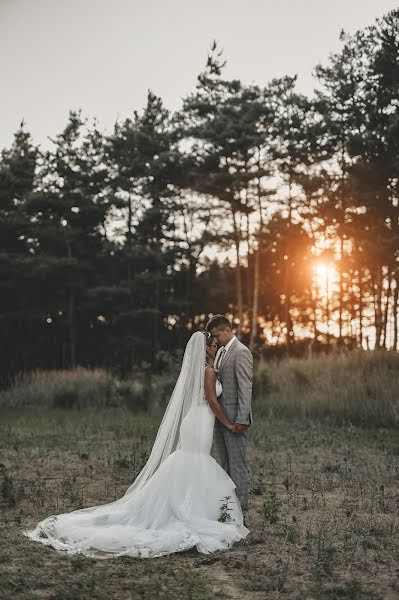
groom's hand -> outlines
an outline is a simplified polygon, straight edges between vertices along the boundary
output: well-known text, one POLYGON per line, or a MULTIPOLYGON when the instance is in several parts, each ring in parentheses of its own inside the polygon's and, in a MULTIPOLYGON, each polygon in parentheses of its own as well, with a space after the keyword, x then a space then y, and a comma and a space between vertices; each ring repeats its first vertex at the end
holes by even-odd
POLYGON ((240 434, 241 434, 247 429, 248 425, 237 423, 235 423, 234 426, 233 432, 240 434))

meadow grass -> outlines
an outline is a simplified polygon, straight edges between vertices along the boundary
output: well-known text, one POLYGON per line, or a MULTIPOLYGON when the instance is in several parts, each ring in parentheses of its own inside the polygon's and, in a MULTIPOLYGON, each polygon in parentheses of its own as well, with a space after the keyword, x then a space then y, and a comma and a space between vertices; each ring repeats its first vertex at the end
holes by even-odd
MULTIPOLYGON (((250 505, 248 517, 250 536, 227 551, 204 555, 194 550, 155 559, 135 559, 127 557, 104 561, 68 556, 27 539, 21 533, 48 515, 109 502, 122 496, 147 460, 162 416, 162 409, 155 403, 145 411, 134 411, 126 404, 97 406, 72 404, 72 408, 54 407, 51 401, 38 405, 0 407, 0 598, 22 600, 45 598, 56 600, 201 599, 215 598, 248 599, 392 600, 399 595, 399 437, 395 425, 354 418, 357 413, 353 402, 351 417, 333 416, 333 406, 324 395, 320 402, 327 410, 304 411, 301 404, 295 405, 293 366, 317 377, 322 365, 328 370, 328 360, 338 361, 338 357, 322 357, 313 364, 295 360, 267 366, 272 383, 264 398, 265 407, 260 404, 259 387, 254 404, 254 422, 249 431, 250 505), (271 399, 277 405, 275 382, 281 382, 284 374, 293 378, 286 381, 291 393, 282 396, 282 409, 271 410, 271 399)), ((368 365, 388 390, 398 386, 395 367, 382 362, 392 359, 376 356, 377 365, 368 365)), ((344 360, 341 371, 335 379, 336 386, 344 384, 342 371, 348 363, 344 360)), ((358 359, 363 367, 370 356, 358 359)))
POLYGON ((255 367, 254 385, 254 402, 259 413, 265 416, 306 417, 316 418, 339 424, 346 423, 360 424, 373 427, 380 426, 399 427, 399 354, 385 351, 361 351, 347 352, 341 351, 326 355, 318 355, 311 359, 301 358, 290 358, 279 361, 258 361, 255 367))
MULTIPOLYGON (((311 418, 338 424, 352 423, 370 427, 383 426, 399 428, 399 354, 390 352, 341 351, 326 355, 318 355, 311 359, 299 358, 266 361, 261 359, 255 362, 253 403, 258 415, 266 417, 311 418)), ((18 374, 13 384, 6 390, 0 391, 0 407, 21 407, 25 406, 65 408, 82 408, 87 406, 110 407, 126 407, 134 411, 141 410, 164 409, 169 398, 181 364, 176 360, 170 362, 170 369, 167 373, 153 375, 148 372, 139 372, 122 381, 101 369, 88 369, 81 367, 66 371, 36 371, 18 374)))
POLYGON ((143 373, 122 381, 102 369, 90 369, 79 366, 70 370, 36 370, 25 373, 18 373, 15 377, 13 383, 7 389, 0 391, 0 407, 49 407, 65 409, 80 408, 91 406, 101 407, 126 406, 135 411, 149 407, 149 385, 145 382, 150 381, 143 373))

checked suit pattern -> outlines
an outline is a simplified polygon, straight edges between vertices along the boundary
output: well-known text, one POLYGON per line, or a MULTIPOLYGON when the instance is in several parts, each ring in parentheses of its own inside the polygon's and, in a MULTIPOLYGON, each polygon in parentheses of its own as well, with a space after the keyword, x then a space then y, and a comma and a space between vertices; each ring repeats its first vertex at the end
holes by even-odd
MULTIPOLYGON (((252 394, 253 360, 252 354, 249 349, 236 338, 232 343, 227 352, 224 354, 225 347, 219 350, 215 360, 215 366, 223 388, 222 394, 218 399, 224 412, 231 422, 249 425, 253 422, 251 402, 252 394)), ((230 431, 216 418, 214 432, 214 447, 218 458, 218 462, 229 475, 236 485, 236 492, 244 513, 248 508, 249 482, 248 469, 246 459, 246 455, 248 440, 248 428, 241 435, 230 431)))

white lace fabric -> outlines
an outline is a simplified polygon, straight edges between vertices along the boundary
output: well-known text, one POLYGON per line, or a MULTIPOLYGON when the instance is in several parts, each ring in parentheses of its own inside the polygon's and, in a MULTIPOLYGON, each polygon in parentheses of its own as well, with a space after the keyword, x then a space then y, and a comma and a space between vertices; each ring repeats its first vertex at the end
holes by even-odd
MULTIPOLYGON (((235 491, 235 483, 210 454, 212 443, 215 416, 206 401, 204 391, 205 337, 199 331, 191 337, 186 349, 181 372, 157 435, 149 460, 134 482, 120 499, 110 503, 50 516, 38 523, 35 529, 23 531, 24 536, 68 554, 80 554, 94 558, 105 559, 124 555, 142 558, 152 558, 197 547, 198 551, 207 554, 215 551, 229 548, 234 542, 246 537, 250 531, 243 525, 242 511, 235 491), (221 504, 226 496, 230 496, 230 521, 219 522, 221 504), (190 368, 196 372, 188 373, 190 368)), ((222 393, 220 384, 216 392, 222 393)))

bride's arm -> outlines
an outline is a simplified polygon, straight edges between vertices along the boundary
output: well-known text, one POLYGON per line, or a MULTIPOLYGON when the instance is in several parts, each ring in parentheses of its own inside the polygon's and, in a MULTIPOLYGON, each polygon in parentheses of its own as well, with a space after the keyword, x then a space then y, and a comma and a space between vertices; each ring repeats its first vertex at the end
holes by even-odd
POLYGON ((221 421, 223 425, 230 430, 233 430, 234 424, 230 422, 224 413, 217 399, 216 392, 216 375, 214 370, 211 366, 205 369, 205 380, 204 385, 206 398, 209 405, 217 418, 221 421))

